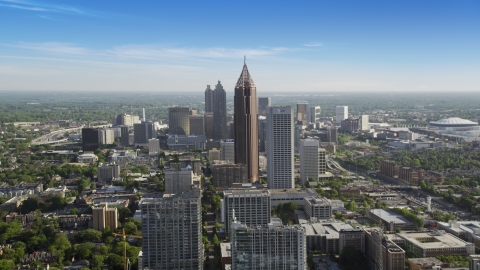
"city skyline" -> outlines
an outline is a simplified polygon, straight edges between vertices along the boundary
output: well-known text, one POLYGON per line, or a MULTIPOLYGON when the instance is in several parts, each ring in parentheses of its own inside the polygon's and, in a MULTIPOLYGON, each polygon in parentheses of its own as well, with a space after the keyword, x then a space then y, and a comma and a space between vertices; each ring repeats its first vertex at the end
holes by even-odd
POLYGON ((57 1, 35 1, 1 0, 0 12, 4 25, 15 25, 15 28, 6 29, 1 37, 0 91, 157 91, 162 92, 175 91, 182 92, 199 90, 207 83, 221 80, 227 90, 236 83, 236 65, 246 55, 263 93, 301 91, 307 92, 360 91, 480 91, 479 66, 478 36, 474 34, 480 19, 475 11, 480 8, 477 1, 463 1, 459 4, 445 1, 403 1, 399 3, 359 3, 351 1, 328 3, 306 2, 301 5, 292 5, 287 2, 277 2, 273 9, 268 3, 241 2, 224 4, 212 1, 205 3, 143 3, 139 7, 125 2, 111 7, 108 3, 88 2, 70 5, 57 1), (229 16, 233 11, 247 7, 249 19, 229 16), (250 31, 248 41, 235 34, 246 28, 250 31), (203 20, 204 14, 215 14, 219 20, 203 20), (212 43, 213 36, 218 33, 228 37, 212 43), (189 80, 183 80, 188 73, 189 80))

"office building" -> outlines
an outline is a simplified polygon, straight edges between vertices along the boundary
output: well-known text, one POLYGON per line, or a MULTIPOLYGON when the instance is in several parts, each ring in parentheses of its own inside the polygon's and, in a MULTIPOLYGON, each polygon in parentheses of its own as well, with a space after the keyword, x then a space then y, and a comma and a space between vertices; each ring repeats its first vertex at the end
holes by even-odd
POLYGON ((205 113, 204 116, 205 134, 207 140, 213 140, 214 136, 214 120, 213 113, 209 112, 210 113, 205 113))
POLYGON ((258 115, 261 116, 266 116, 267 108, 271 106, 271 98, 269 97, 259 97, 258 100, 258 115))
POLYGON ((256 227, 243 224, 233 218, 231 240, 231 255, 232 269, 299 269, 304 270, 308 269, 307 265, 306 242, 305 232, 304 228, 299 225, 285 226, 281 224, 271 223, 267 225, 256 227))
POLYGON ((121 125, 129 126, 133 126, 133 124, 141 122, 140 121, 139 116, 134 116, 123 113, 124 114, 120 114, 114 117, 112 121, 112 125, 113 127, 118 126, 123 126, 121 125))
POLYGON ((157 133, 152 122, 147 120, 143 120, 139 123, 134 124, 134 144, 147 146, 148 144, 148 140, 157 137, 157 133))
POLYGON ((235 151, 235 164, 247 164, 249 179, 252 183, 258 181, 259 166, 258 143, 258 132, 257 101, 256 88, 254 82, 249 73, 246 63, 244 64, 241 75, 237 82, 235 89, 234 103, 235 151))
POLYGON ((121 133, 120 142, 121 146, 129 146, 130 144, 130 139, 129 141, 130 135, 128 126, 124 125, 123 125, 121 126, 120 127, 121 133))
POLYGON ((223 140, 221 143, 221 153, 220 151, 221 156, 221 160, 224 160, 231 163, 234 163, 234 151, 235 149, 234 144, 234 140, 223 140))
POLYGON ((215 87, 213 94, 213 102, 214 131, 214 139, 218 140, 227 139, 227 116, 226 97, 226 93, 219 80, 218 83, 215 87))
POLYGON ((183 168, 179 170, 173 169, 165 170, 165 194, 176 194, 191 190, 193 183, 193 172, 190 166, 186 167, 188 168, 183 168))
POLYGON ((100 147, 99 134, 98 129, 90 128, 82 128, 82 149, 84 152, 87 151, 94 151, 100 147))
POLYGON ((312 123, 318 123, 320 121, 321 107, 319 106, 313 106, 309 108, 309 122, 312 123))
POLYGON ((317 197, 305 197, 304 200, 304 209, 306 216, 307 219, 315 218, 320 219, 330 219, 332 216, 332 207, 330 201, 324 197, 319 198, 317 197))
POLYGON ((222 206, 222 222, 224 222, 226 232, 230 232, 230 226, 232 211, 234 211, 238 221, 249 226, 256 226, 267 225, 270 221, 270 194, 268 190, 233 189, 224 191, 224 198, 222 206))
POLYGON ((319 147, 319 141, 311 139, 300 140, 300 179, 302 183, 304 183, 312 178, 315 180, 318 180, 319 176, 326 174, 326 153, 325 149, 319 147))
POLYGON ((359 119, 350 117, 341 121, 341 128, 343 131, 347 131, 352 133, 358 131, 360 124, 360 123, 359 119))
POLYGON ((266 152, 266 116, 259 116, 258 120, 259 144, 259 152, 263 152, 262 153, 266 152))
POLYGON ((457 256, 467 256, 475 254, 475 245, 476 244, 464 241, 442 230, 438 230, 430 232, 418 232, 414 231, 410 232, 401 232, 396 234, 404 243, 406 253, 407 252, 412 252, 417 257, 435 257, 441 255, 448 256, 454 254, 457 256))
POLYGON ((195 114, 196 115, 191 115, 189 116, 190 134, 193 135, 205 135, 204 116, 205 115, 201 115, 195 114))
POLYGON ((327 129, 327 142, 336 143, 337 143, 337 128, 334 126, 328 126, 327 129))
POLYGON ((168 135, 167 140, 167 147, 170 149, 186 149, 203 150, 207 141, 205 135, 178 135, 174 134, 176 135, 168 135))
POLYGON ((142 269, 179 269, 202 270, 204 265, 203 261, 204 257, 204 249, 202 241, 201 193, 200 189, 196 189, 174 195, 166 194, 159 198, 143 198, 138 205, 142 212, 142 250, 143 254, 142 261, 143 264, 142 269))
POLYGON ((267 174, 268 188, 273 189, 287 189, 294 188, 294 152, 293 117, 293 112, 291 107, 269 107, 267 110, 267 143, 266 147, 267 157, 267 174))
POLYGON ((297 112, 296 116, 297 124, 301 125, 305 125, 306 124, 308 120, 307 117, 308 103, 300 103, 298 104, 297 105, 297 112))
POLYGON ((365 256, 366 256, 370 266, 370 269, 375 270, 405 270, 405 251, 392 241, 378 229, 365 230, 365 256))
POLYGON ((101 144, 113 144, 114 142, 114 130, 112 129, 103 128, 98 130, 99 142, 101 144))
POLYGON ((95 206, 92 208, 93 222, 93 229, 100 231, 104 231, 107 226, 113 231, 117 230, 118 224, 118 215, 117 208, 108 208, 107 204, 100 206, 95 206))
POLYGON ((113 181, 115 181, 120 179, 120 166, 116 164, 102 164, 102 165, 98 167, 98 170, 97 179, 99 183, 110 183, 113 181))
POLYGON ((190 135, 190 112, 189 107, 185 107, 177 106, 175 107, 169 107, 169 129, 168 133, 172 135, 174 134, 179 135, 190 135))
POLYGON ((376 224, 380 224, 381 227, 389 231, 395 231, 397 228, 403 230, 417 230, 417 224, 411 221, 402 215, 396 213, 390 210, 378 209, 370 209, 365 215, 376 224))
POLYGON ((340 251, 344 249, 343 248, 347 246, 351 246, 353 247, 357 250, 363 252, 361 253, 365 253, 365 233, 363 229, 353 228, 355 229, 341 229, 339 233, 339 245, 340 251))
POLYGON ((211 161, 220 160, 220 150, 219 150, 215 148, 212 149, 208 151, 209 156, 209 160, 211 161))
POLYGON ((308 250, 317 250, 323 253, 341 254, 340 243, 340 231, 345 230, 354 229, 355 227, 348 223, 336 221, 323 221, 321 222, 302 222, 301 225, 305 230, 306 238, 306 245, 308 250))
POLYGON ((341 121, 348 118, 348 106, 336 106, 336 123, 337 125, 341 125, 341 121))
POLYGON ((214 186, 218 188, 231 188, 234 183, 248 183, 248 173, 246 165, 242 164, 212 164, 211 167, 213 177, 211 181, 214 186))
POLYGON ((149 139, 148 142, 149 155, 150 153, 151 155, 160 153, 160 140, 158 139, 149 139))
POLYGON ((207 89, 205 91, 205 112, 208 113, 213 113, 214 99, 213 95, 213 91, 210 87, 210 85, 207 85, 207 89))
POLYGON ((360 127, 361 131, 368 131, 370 129, 369 124, 369 115, 361 115, 360 122, 360 127))

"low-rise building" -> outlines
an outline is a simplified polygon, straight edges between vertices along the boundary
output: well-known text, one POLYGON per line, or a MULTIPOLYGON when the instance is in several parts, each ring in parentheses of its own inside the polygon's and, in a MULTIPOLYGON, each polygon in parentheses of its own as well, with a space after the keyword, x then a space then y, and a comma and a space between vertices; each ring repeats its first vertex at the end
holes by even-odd
POLYGON ((313 197, 315 198, 319 196, 316 191, 310 188, 301 188, 299 189, 269 189, 271 196, 271 207, 277 207, 281 203, 287 203, 292 202, 296 204, 297 206, 302 207, 304 206, 304 197, 313 197))
POLYGON ((93 164, 97 162, 98 161, 98 157, 95 154, 91 153, 83 153, 85 154, 80 154, 77 158, 77 162, 80 163, 86 163, 93 164))
POLYGON ((365 254, 369 263, 371 269, 378 269, 401 270, 405 270, 405 251, 392 241, 378 229, 374 228, 365 231, 365 254))
POLYGON ((317 198, 319 197, 306 197, 305 196, 303 205, 307 220, 313 217, 320 219, 330 219, 332 216, 332 208, 329 200, 323 197, 317 198))
POLYGON ((341 229, 339 233, 339 245, 340 251, 344 249, 343 248, 347 246, 351 246, 360 251, 363 253, 365 252, 365 232, 361 229, 353 228, 355 229, 341 229))
POLYGON ((306 223, 300 225, 305 229, 306 239, 306 245, 308 250, 315 250, 319 251, 323 253, 331 253, 338 254, 341 252, 340 245, 340 230, 350 230, 355 229, 352 225, 344 222, 332 221, 322 221, 324 222, 306 223))
POLYGON ((370 211, 367 211, 367 218, 371 219, 375 224, 386 227, 388 231, 395 231, 397 228, 403 230, 413 230, 417 229, 417 224, 411 221, 402 215, 394 212, 390 210, 378 209, 370 209, 370 211))
POLYGON ((472 243, 466 242, 442 230, 435 230, 437 231, 423 232, 403 232, 395 234, 401 239, 397 243, 404 246, 406 252, 411 252, 418 257, 435 257, 440 255, 451 256, 449 255, 460 256, 466 256, 475 254, 475 245, 472 243))

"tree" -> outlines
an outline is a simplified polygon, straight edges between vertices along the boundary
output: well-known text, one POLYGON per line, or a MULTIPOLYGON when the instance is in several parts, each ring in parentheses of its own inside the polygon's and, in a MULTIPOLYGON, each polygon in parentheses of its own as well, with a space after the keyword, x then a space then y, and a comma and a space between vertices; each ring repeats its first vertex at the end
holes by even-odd
POLYGON ((80 238, 80 241, 78 242, 98 242, 100 241, 102 237, 102 233, 96 230, 92 229, 86 229, 79 234, 80 238))
POLYGON ((20 212, 24 214, 34 211, 39 208, 38 201, 38 199, 37 198, 29 197, 29 198, 22 202, 22 204, 20 208, 20 212))
POLYGON ((89 259, 92 254, 93 251, 95 246, 93 243, 89 242, 84 242, 86 243, 76 244, 74 246, 74 250, 76 257, 78 257, 82 259, 89 259))
POLYGON ((79 210, 75 207, 76 208, 74 208, 69 212, 73 215, 78 215, 79 210))
POLYGON ((109 254, 106 260, 105 261, 106 264, 113 267, 114 269, 118 269, 119 270, 123 269, 124 260, 122 256, 115 254, 109 254))
POLYGON ((132 235, 137 234, 137 226, 132 222, 128 222, 126 223, 125 224, 125 230, 126 234, 130 234, 132 235))
POLYGON ((69 239, 68 241, 68 237, 63 233, 57 233, 54 238, 53 241, 52 245, 50 245, 49 249, 52 253, 53 252, 61 250, 64 251, 70 248, 71 245, 69 239))
POLYGON ((13 262, 8 260, 2 259, 0 261, 0 270, 9 270, 14 269, 15 266, 13 262))
POLYGON ((100 255, 97 255, 93 256, 91 263, 92 263, 92 268, 96 270, 96 269, 100 269, 100 267, 104 264, 104 260, 105 260, 104 256, 100 255))

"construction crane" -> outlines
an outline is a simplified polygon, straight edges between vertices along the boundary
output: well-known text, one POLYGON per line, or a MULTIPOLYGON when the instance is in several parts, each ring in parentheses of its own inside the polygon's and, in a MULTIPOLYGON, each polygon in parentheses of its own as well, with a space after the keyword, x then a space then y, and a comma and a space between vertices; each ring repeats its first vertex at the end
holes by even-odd
POLYGON ((142 236, 134 235, 127 235, 125 234, 125 230, 126 229, 122 228, 122 234, 112 233, 115 237, 119 236, 123 238, 124 246, 124 270, 125 270, 129 270, 130 266, 129 260, 128 263, 128 269, 127 268, 127 262, 126 247, 126 238, 129 237, 135 238, 142 239, 142 236))

